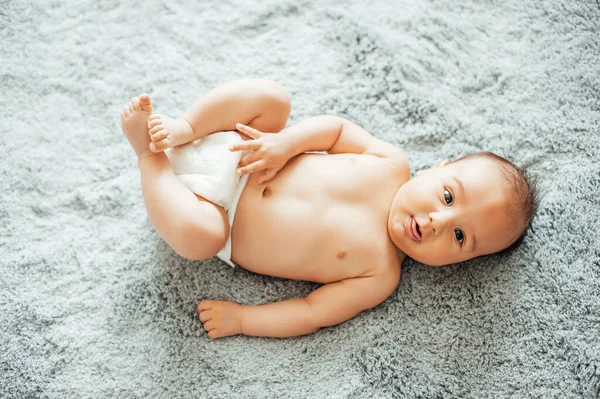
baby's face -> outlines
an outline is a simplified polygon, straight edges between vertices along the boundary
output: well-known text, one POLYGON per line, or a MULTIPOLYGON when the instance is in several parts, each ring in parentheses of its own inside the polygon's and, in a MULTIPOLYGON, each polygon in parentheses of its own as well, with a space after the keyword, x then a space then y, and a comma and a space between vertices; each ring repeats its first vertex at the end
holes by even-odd
POLYGON ((388 232, 395 245, 408 256, 422 263, 435 266, 460 262, 482 255, 490 254, 508 247, 519 235, 520 227, 510 222, 503 177, 499 168, 493 161, 478 156, 450 164, 443 163, 438 167, 419 172, 415 177, 400 187, 393 201, 388 219, 388 232))

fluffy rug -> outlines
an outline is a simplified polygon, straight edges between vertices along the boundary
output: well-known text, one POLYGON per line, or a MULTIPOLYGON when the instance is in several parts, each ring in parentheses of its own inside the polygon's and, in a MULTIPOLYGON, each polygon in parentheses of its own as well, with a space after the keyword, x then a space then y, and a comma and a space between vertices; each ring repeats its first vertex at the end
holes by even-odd
POLYGON ((300 398, 488 398, 597 398, 600 394, 600 167, 599 163, 600 13, 597 1, 459 1, 455 0, 293 1, 183 1, 161 2, 0 0, 0 100, 2 135, 0 153, 0 396, 6 398, 39 397, 300 398), (343 324, 295 339, 269 339, 238 336, 220 340, 209 340, 196 317, 196 304, 203 299, 225 299, 253 305, 306 295, 316 284, 259 276, 214 260, 196 263, 179 257, 154 233, 145 212, 134 154, 120 131, 118 115, 124 103, 145 90, 153 97, 157 112, 177 116, 199 96, 219 84, 242 77, 269 77, 282 83, 292 95, 292 122, 329 112, 346 117, 407 151, 414 171, 476 151, 489 150, 512 159, 538 176, 543 200, 523 247, 505 260, 486 258, 436 269, 406 260, 400 285, 387 302, 343 324))

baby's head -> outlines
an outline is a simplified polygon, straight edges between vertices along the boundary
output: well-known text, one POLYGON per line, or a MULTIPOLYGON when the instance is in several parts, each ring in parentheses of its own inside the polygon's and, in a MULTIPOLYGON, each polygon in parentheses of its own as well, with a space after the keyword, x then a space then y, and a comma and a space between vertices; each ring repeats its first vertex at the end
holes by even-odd
POLYGON ((519 246, 523 240, 530 222, 537 209, 538 200, 535 180, 529 178, 524 170, 505 159, 489 152, 468 155, 452 162, 444 161, 435 168, 419 171, 415 177, 400 187, 393 201, 388 219, 388 232, 395 245, 408 256, 422 263, 436 266, 460 262, 483 255, 511 252, 519 246))

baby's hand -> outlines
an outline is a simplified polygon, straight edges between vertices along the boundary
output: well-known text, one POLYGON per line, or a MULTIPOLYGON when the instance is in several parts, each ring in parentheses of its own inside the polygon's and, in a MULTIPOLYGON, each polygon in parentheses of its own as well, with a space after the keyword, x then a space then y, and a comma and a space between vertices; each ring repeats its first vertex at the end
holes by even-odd
POLYGON ((264 170, 264 172, 258 180, 259 184, 272 180, 294 154, 290 143, 285 136, 277 133, 264 133, 245 125, 238 123, 235 128, 249 138, 248 140, 241 143, 230 146, 230 151, 250 150, 254 151, 245 156, 240 163, 241 167, 238 171, 243 174, 260 172, 264 170))
POLYGON ((243 306, 234 302, 222 301, 210 301, 202 301, 198 306, 197 310, 200 320, 203 324, 204 331, 207 331, 210 338, 219 338, 238 334, 242 334, 241 328, 242 312, 243 306))

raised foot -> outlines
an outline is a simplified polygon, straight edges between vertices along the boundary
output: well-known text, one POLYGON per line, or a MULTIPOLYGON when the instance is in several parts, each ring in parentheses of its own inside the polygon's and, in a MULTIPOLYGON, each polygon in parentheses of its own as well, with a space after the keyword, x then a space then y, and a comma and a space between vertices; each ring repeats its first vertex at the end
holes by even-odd
POLYGON ((148 135, 148 119, 152 112, 152 102, 147 94, 143 94, 133 98, 129 103, 125 105, 121 114, 121 127, 130 144, 138 157, 144 156, 145 154, 150 153, 149 149, 150 139, 148 135))
POLYGON ((149 149, 154 152, 158 152, 187 143, 194 140, 194 133, 188 122, 181 118, 175 119, 158 114, 154 114, 149 117, 148 125, 151 143, 149 149))

